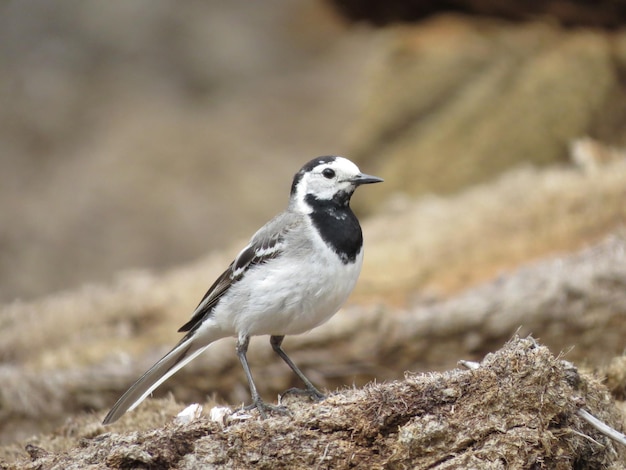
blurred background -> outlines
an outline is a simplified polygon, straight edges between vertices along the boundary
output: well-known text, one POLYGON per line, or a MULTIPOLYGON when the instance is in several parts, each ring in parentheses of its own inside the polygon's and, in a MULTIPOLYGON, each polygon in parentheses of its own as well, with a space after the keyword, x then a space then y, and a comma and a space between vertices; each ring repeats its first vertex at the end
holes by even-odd
POLYGON ((119 0, 2 1, 0 11, 0 300, 29 299, 91 281, 107 280, 116 271, 132 268, 163 268, 185 262, 244 237, 285 205, 290 177, 307 159, 324 154, 346 154, 371 173, 383 173, 389 183, 358 199, 357 208, 365 214, 391 194, 447 193, 487 178, 521 162, 546 163, 567 160, 569 141, 590 134, 614 145, 625 144, 624 36, 616 34, 626 11, 621 2, 463 2, 310 0, 224 1, 119 0))
POLYGON ((292 176, 304 162, 318 155, 346 153, 349 133, 362 101, 372 41, 361 27, 352 32, 329 4, 307 0, 271 0, 258 4, 245 1, 90 1, 82 2, 6 1, 0 5, 0 123, 0 300, 27 299, 90 281, 107 280, 114 271, 137 267, 162 268, 183 262, 247 236, 286 204, 292 176))
MULTIPOLYGON (((459 359, 478 359, 498 348, 517 331, 535 334, 555 351, 569 350, 568 358, 598 367, 624 351, 626 300, 626 239, 623 233, 626 214, 626 4, 622 1, 490 1, 228 0, 7 0, 0 2, 0 303, 0 443, 43 432, 84 411, 106 411, 130 383, 178 340, 177 330, 210 284, 255 229, 286 206, 292 175, 311 157, 340 153, 386 181, 356 193, 353 204, 364 226, 366 254, 361 280, 346 312, 307 335, 286 339, 286 348, 309 377, 326 389, 402 377, 403 371, 453 368, 459 359)), ((156 397, 172 392, 179 402, 202 401, 212 394, 226 404, 248 401, 248 391, 231 343, 224 340, 163 385, 156 397)), ((283 364, 275 361, 265 339, 252 344, 251 365, 265 398, 297 384, 283 364)))

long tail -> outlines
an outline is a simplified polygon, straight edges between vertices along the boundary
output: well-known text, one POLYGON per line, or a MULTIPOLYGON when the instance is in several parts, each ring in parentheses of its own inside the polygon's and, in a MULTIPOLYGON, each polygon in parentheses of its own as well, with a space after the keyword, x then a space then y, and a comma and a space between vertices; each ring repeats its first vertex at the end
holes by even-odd
POLYGON ((198 338, 197 332, 193 332, 183 338, 177 345, 146 372, 122 395, 109 412, 103 421, 105 425, 115 422, 126 412, 132 410, 140 404, 145 398, 170 377, 204 351, 210 344, 221 336, 207 339, 205 335, 202 339, 198 338))

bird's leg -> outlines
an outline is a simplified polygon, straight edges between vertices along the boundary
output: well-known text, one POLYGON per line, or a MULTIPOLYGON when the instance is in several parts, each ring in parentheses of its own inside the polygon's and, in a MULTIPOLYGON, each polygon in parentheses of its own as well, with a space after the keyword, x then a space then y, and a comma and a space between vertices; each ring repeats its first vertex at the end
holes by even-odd
POLYGON ((251 394, 252 404, 245 407, 246 410, 256 408, 263 419, 267 418, 267 412, 272 411, 287 415, 288 411, 285 407, 271 405, 264 402, 261 398, 254 383, 246 355, 249 344, 249 336, 243 336, 238 338, 236 349, 239 358, 247 378, 251 394))
POLYGON ((319 401, 325 398, 325 395, 318 390, 312 383, 300 370, 287 355, 281 346, 284 336, 270 336, 270 343, 273 349, 284 361, 300 379, 306 385, 306 390, 303 390, 295 388, 290 389, 283 393, 283 395, 294 393, 295 394, 306 394, 319 401))

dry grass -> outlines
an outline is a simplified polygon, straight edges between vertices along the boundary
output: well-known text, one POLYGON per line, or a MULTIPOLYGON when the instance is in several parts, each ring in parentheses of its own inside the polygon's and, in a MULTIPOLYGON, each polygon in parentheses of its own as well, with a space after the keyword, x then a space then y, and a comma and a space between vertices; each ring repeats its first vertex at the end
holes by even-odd
POLYGON ((583 407, 612 426, 620 427, 619 415, 606 389, 594 378, 578 372, 572 365, 557 358, 533 340, 516 338, 495 353, 488 355, 478 369, 414 375, 409 373, 404 380, 339 391, 319 404, 306 404, 297 399, 286 403, 292 416, 259 420, 256 412, 247 420, 226 419, 226 426, 202 417, 188 424, 174 424, 168 416, 177 408, 172 401, 156 401, 113 426, 105 428, 94 423, 100 417, 90 416, 76 419, 56 431, 54 435, 29 440, 28 451, 31 456, 3 466, 8 469, 86 468, 91 465, 112 468, 346 468, 350 467, 435 469, 476 468, 617 469, 626 452, 578 418, 576 411, 583 407))

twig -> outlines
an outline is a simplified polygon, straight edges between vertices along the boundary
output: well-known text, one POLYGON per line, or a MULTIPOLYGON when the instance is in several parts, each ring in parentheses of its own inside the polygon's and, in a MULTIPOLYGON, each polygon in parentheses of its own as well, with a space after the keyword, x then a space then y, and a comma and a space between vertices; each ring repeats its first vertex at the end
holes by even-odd
POLYGON ((319 469, 326 458, 327 457, 330 444, 330 443, 326 445, 324 452, 320 459, 320 461, 317 467, 315 467, 319 469))
POLYGON ((597 430, 608 437, 619 443, 626 446, 626 436, 620 432, 609 426, 595 417, 585 410, 581 408, 577 412, 578 416, 584 420, 597 430))

